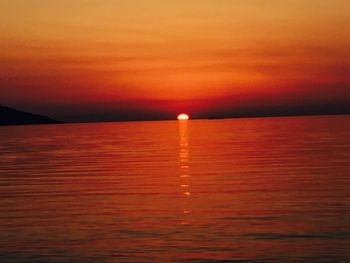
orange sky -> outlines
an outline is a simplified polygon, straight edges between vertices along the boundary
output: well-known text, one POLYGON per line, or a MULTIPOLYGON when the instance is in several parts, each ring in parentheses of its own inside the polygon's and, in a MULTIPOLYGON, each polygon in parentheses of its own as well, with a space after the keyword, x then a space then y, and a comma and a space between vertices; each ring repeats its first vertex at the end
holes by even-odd
POLYGON ((166 118, 178 112, 186 111, 196 116, 232 115, 259 111, 263 112, 302 109, 308 110, 317 109, 344 110, 350 102, 350 0, 319 0, 315 1, 291 0, 134 0, 0 0, 0 103, 22 109, 43 113, 65 120, 94 120, 123 119, 124 115, 133 119, 153 117, 166 118))

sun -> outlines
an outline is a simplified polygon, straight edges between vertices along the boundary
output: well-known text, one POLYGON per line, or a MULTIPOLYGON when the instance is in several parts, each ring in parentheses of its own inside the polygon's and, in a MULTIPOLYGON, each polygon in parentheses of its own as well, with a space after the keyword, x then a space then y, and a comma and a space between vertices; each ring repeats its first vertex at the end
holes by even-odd
POLYGON ((179 120, 189 120, 189 115, 182 113, 183 114, 179 114, 177 118, 179 120))

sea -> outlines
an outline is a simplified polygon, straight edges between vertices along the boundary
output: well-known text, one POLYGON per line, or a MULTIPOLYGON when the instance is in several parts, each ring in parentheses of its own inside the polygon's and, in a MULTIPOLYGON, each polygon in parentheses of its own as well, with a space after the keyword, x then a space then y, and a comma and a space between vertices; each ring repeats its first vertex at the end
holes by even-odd
POLYGON ((209 120, 127 122, 53 125, 9 126, 0 127, 0 262, 257 262, 350 262, 350 115, 333 116, 283 117, 209 120))

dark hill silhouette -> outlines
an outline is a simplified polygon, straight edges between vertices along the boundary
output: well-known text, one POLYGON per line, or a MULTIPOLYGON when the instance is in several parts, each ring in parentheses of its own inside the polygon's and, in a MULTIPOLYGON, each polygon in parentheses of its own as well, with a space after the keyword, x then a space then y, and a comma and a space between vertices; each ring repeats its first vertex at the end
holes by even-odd
POLYGON ((34 114, 21 111, 14 109, 1 105, 0 106, 0 125, 21 125, 42 124, 57 124, 61 123, 61 122, 48 117, 34 114))

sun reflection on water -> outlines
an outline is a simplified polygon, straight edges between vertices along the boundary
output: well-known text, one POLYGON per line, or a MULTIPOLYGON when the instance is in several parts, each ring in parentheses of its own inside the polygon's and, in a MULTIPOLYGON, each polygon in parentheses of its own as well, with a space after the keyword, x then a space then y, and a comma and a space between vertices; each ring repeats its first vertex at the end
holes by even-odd
POLYGON ((183 217, 181 223, 182 225, 186 225, 190 224, 189 217, 191 211, 189 208, 189 197, 191 196, 190 185, 190 180, 191 176, 190 175, 189 154, 189 150, 188 127, 188 121, 180 121, 179 124, 179 153, 180 187, 180 192, 183 198, 183 204, 182 211, 183 217))

